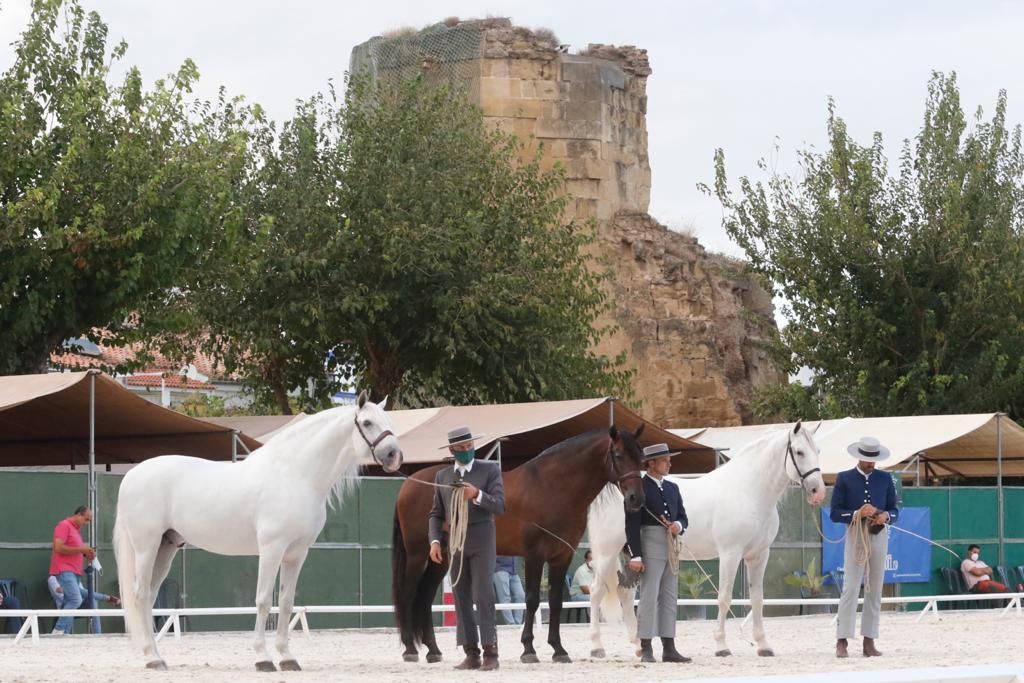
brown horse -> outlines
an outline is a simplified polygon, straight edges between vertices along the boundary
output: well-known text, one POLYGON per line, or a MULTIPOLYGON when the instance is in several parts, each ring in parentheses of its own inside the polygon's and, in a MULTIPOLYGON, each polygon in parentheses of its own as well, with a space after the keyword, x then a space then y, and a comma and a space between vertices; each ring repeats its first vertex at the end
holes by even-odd
MULTIPOLYGON (((526 573, 526 612, 522 640, 524 650, 520 661, 533 664, 539 661, 533 646, 533 619, 540 602, 540 585, 544 562, 548 563, 550 617, 548 643, 553 647, 555 662, 571 662, 561 643, 559 625, 566 571, 586 527, 588 506, 607 483, 619 485, 628 510, 639 510, 644 501, 641 477, 641 453, 637 440, 643 430, 642 424, 635 434, 612 428, 592 431, 556 444, 521 466, 504 474, 505 513, 496 519, 497 554, 524 556, 526 573)), ((405 649, 404 661, 418 661, 418 642, 428 646, 427 662, 439 662, 442 656, 435 639, 431 606, 448 567, 447 552, 443 565, 429 562, 428 519, 435 488, 423 482, 432 482, 437 471, 447 464, 420 470, 401 486, 396 502, 392 550, 393 596, 396 620, 405 649)))

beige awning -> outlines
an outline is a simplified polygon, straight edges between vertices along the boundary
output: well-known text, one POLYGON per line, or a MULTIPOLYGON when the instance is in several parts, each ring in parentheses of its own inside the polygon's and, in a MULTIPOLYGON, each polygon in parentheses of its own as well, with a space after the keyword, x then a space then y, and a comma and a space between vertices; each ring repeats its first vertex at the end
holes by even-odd
MULTIPOLYGON (((1024 476, 1024 429, 1005 416, 993 413, 980 414, 859 418, 821 421, 815 436, 821 451, 821 466, 824 474, 833 474, 852 467, 855 461, 846 451, 847 446, 864 436, 873 436, 891 450, 891 457, 879 465, 885 469, 903 470, 914 465, 909 462, 915 455, 920 455, 921 476, 929 476, 926 466, 936 476, 995 477, 998 470, 997 458, 1001 451, 1003 476, 1024 476)), ((739 427, 671 430, 680 435, 686 435, 698 442, 726 452, 729 457, 735 456, 746 446, 773 430, 792 428, 793 423, 739 427)), ((820 423, 808 421, 807 426, 812 427, 820 423)))
MULTIPOLYGON (((90 372, 0 376, 0 466, 22 466, 87 464, 89 443, 90 372)), ((95 372, 95 447, 97 463, 133 463, 162 454, 184 454, 213 459, 230 460, 234 435, 230 429, 189 417, 145 400, 126 389, 109 376, 95 372)), ((258 448, 259 442, 241 435, 248 448, 258 448)))

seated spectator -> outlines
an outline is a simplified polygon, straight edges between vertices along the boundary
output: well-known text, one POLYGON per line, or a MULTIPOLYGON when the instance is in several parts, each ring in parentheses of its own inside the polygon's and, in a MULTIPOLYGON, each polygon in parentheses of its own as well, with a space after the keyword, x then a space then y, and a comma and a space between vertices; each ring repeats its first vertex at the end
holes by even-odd
POLYGON ((595 573, 592 567, 592 551, 586 550, 584 557, 584 561, 577 569, 573 577, 570 587, 570 601, 590 601, 591 586, 595 577, 595 573))
MULTIPOLYGON (((515 559, 510 556, 499 556, 495 560, 495 567, 493 575, 493 583, 497 603, 516 603, 525 602, 525 594, 521 580, 515 568, 515 559)), ((506 624, 523 624, 523 610, 500 610, 506 624)))
MULTIPOLYGON (((87 600, 88 590, 79 580, 79 589, 83 601, 79 608, 86 609, 97 609, 98 602, 107 602, 116 607, 120 605, 120 598, 97 591, 93 592, 91 601, 87 600)), ((56 576, 50 575, 47 581, 47 585, 55 605, 57 609, 62 609, 64 601, 64 592, 56 576)), ((98 634, 102 632, 100 618, 93 616, 92 621, 92 633, 98 634)))
POLYGON ((974 593, 998 593, 1009 592, 1007 587, 1001 583, 992 580, 991 569, 984 561, 980 560, 980 546, 971 544, 968 549, 968 558, 962 561, 961 569, 968 591, 974 593))
MULTIPOLYGON (((24 617, 14 617, 10 616, 5 618, 6 624, 6 632, 9 634, 17 634, 23 625, 24 617)), ((4 593, 0 592, 0 610, 13 610, 20 609, 20 604, 16 597, 12 596, 4 597, 4 593)))

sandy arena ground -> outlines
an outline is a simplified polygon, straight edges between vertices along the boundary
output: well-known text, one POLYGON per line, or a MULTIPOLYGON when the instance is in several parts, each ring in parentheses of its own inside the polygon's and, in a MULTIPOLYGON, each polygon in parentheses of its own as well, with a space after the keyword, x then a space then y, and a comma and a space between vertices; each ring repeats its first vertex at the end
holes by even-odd
MULTIPOLYGON (((739 632, 739 621, 730 620, 727 631, 734 656, 725 659, 713 657, 712 622, 679 622, 680 650, 695 660, 688 665, 641 665, 633 655, 620 624, 605 625, 603 632, 608 659, 591 660, 587 625, 563 625, 563 641, 575 663, 566 665, 550 663, 551 650, 542 640, 537 648, 543 663, 529 666, 519 663, 518 631, 511 627, 500 627, 501 669, 498 676, 451 670, 459 658, 454 643, 454 629, 442 629, 438 636, 446 661, 432 665, 403 663, 396 633, 389 629, 313 631, 309 637, 295 633, 292 650, 305 671, 268 674, 255 672, 251 633, 186 633, 179 642, 170 637, 161 642, 161 652, 170 667, 166 674, 144 670, 141 658, 124 635, 42 637, 37 647, 26 640, 14 647, 12 637, 0 638, 0 682, 12 682, 199 681, 350 681, 415 680, 419 682, 495 680, 536 682, 540 680, 587 681, 661 680, 714 677, 788 675, 860 670, 1024 662, 1021 647, 1024 619, 1014 614, 999 619, 998 611, 941 612, 939 617, 926 616, 918 625, 913 614, 884 614, 879 645, 885 656, 867 659, 859 655, 860 641, 851 642, 851 657, 845 661, 834 658, 834 628, 829 615, 768 619, 768 637, 776 652, 775 658, 759 658, 739 632)), ((742 635, 750 637, 749 624, 742 635)))

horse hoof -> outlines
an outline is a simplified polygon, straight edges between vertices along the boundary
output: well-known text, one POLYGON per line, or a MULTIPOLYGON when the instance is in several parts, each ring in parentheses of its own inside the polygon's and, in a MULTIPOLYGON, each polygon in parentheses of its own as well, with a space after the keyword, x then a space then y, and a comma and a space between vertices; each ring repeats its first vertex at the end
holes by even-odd
POLYGON ((757 655, 763 657, 774 657, 774 651, 769 648, 763 649, 757 649, 757 655))
POLYGON ((530 664, 536 664, 540 661, 538 657, 535 653, 523 653, 520 659, 521 663, 530 664))
POLYGON ((605 650, 603 648, 599 649, 595 649, 591 650, 590 656, 593 658, 605 658, 606 656, 605 650))
POLYGON ((256 669, 261 672, 274 672, 277 670, 273 662, 265 660, 256 662, 256 669))
POLYGON ((284 660, 279 662, 279 667, 280 671, 300 671, 302 670, 299 664, 296 660, 292 659, 284 660))
POLYGON ((728 649, 722 649, 724 650, 719 650, 715 652, 715 656, 720 657, 724 657, 731 656, 732 652, 728 649))
POLYGON ((167 671, 167 666, 164 660, 154 660, 146 663, 145 668, 153 670, 162 671, 167 671))
POLYGON ((556 663, 572 663, 572 658, 567 654, 554 654, 552 657, 552 661, 556 663))
POLYGON ((442 661, 442 653, 428 653, 426 656, 426 663, 437 663, 442 661))
MULTIPOLYGON (((419 661, 419 657, 418 653, 403 653, 402 657, 404 662, 414 663, 419 661)), ((428 662, 429 660, 429 654, 428 656, 428 662)))

